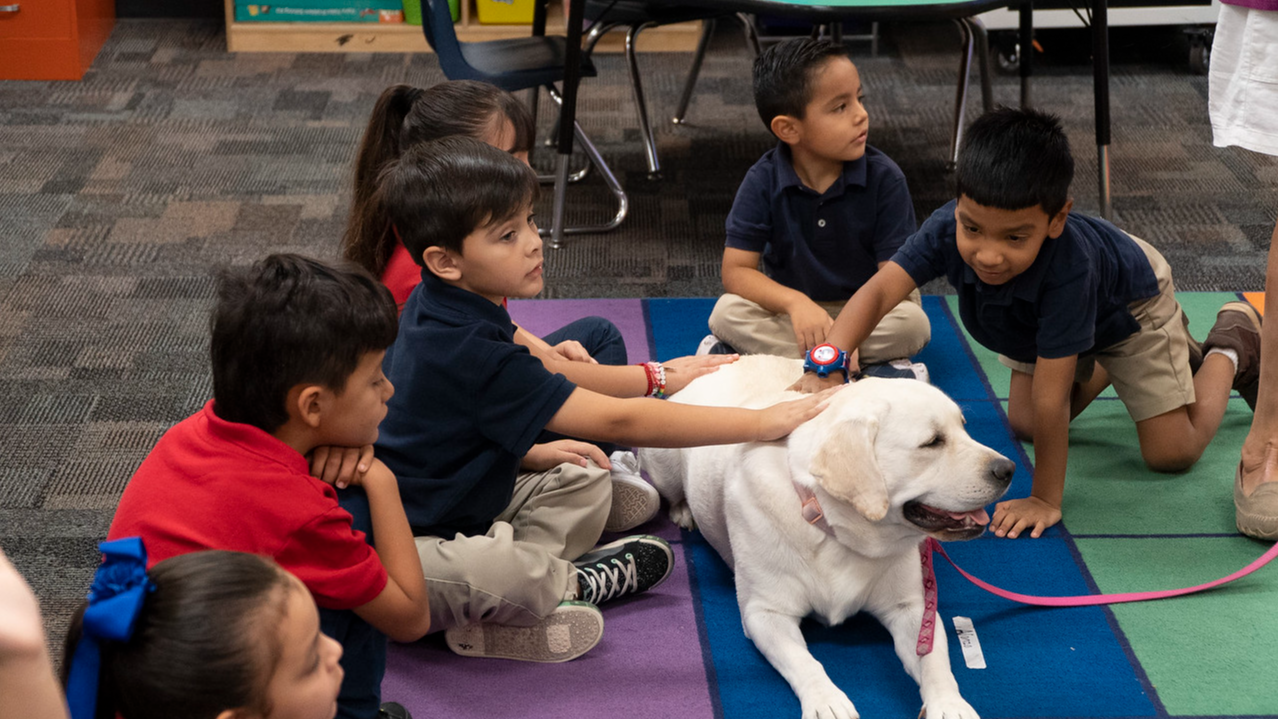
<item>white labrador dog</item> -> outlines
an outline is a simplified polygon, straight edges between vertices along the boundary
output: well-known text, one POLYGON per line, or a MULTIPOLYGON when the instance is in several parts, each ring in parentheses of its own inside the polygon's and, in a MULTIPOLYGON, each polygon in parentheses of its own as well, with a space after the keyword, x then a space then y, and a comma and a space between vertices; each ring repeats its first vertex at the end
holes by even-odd
MULTIPOLYGON (((977 713, 961 696, 950 667, 945 629, 938 617, 932 653, 916 655, 925 603, 919 544, 929 535, 941 540, 971 539, 982 534, 989 519, 983 507, 1007 491, 1015 464, 967 435, 959 407, 939 390, 918 380, 864 379, 835 393, 826 410, 781 441, 695 448, 641 450, 641 464, 671 506, 671 518, 685 528, 697 528, 735 572, 736 589, 746 634, 798 695, 804 719, 852 719, 859 716, 853 704, 809 652, 798 625, 806 615, 835 626, 862 609, 876 616, 890 631, 899 658, 919 686, 927 719, 976 719, 977 713), (810 524, 801 506, 804 498, 815 498, 823 517, 810 524)), ((802 374, 802 362, 778 357, 748 356, 690 384, 670 400, 689 404, 759 408, 793 396, 785 390, 802 374)))

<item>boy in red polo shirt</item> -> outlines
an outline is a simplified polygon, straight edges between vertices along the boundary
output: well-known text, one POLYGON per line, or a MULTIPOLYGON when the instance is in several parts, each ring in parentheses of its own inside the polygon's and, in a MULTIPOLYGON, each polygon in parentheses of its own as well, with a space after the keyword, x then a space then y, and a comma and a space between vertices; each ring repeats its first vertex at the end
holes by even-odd
POLYGON ((380 704, 380 685, 385 664, 386 636, 409 642, 425 634, 431 621, 424 581, 394 475, 370 454, 341 453, 326 473, 335 473, 344 455, 364 471, 347 466, 343 474, 362 489, 345 489, 341 507, 335 487, 311 475, 307 456, 328 454, 327 447, 365 448, 375 441, 393 388, 380 369, 384 352, 397 335, 397 312, 389 293, 378 281, 357 268, 337 268, 295 255, 273 255, 244 271, 223 273, 213 314, 211 346, 214 399, 164 435, 128 483, 109 531, 109 537, 142 536, 152 564, 175 555, 206 549, 236 550, 269 556, 307 585, 320 609, 322 631, 343 644, 343 682, 337 716, 364 719, 380 716, 408 716, 401 706, 380 704), (370 533, 377 551, 365 540, 370 533))

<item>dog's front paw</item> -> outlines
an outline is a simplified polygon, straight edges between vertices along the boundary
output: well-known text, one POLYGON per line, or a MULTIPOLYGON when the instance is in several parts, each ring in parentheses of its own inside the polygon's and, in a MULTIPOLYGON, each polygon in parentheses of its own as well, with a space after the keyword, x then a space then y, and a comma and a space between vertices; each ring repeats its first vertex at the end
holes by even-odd
POLYGON ((980 719, 976 711, 961 697, 957 694, 949 697, 945 697, 935 700, 924 706, 920 716, 924 719, 980 719))
POLYGON ((827 688, 809 693, 801 699, 802 719, 859 719, 859 715, 850 699, 836 687, 832 685, 827 688))
POLYGON ((690 530, 696 529, 695 521, 691 510, 685 500, 672 505, 669 512, 670 519, 677 525, 685 529, 690 530))

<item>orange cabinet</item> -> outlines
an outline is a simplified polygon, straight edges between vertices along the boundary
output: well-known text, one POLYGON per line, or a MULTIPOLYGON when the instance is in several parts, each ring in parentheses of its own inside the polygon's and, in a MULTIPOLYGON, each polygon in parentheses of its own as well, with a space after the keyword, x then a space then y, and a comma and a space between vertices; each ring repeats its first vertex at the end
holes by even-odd
POLYGON ((0 79, 21 80, 79 80, 91 63, 112 29, 115 18, 114 0, 0 0, 0 79))

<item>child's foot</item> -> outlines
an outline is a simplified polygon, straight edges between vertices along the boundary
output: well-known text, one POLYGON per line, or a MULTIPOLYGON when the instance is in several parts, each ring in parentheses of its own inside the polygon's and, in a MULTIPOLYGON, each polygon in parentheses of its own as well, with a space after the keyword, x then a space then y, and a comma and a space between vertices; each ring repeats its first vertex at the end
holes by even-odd
POLYGON ((404 706, 396 702, 385 702, 381 704, 378 714, 378 719, 412 719, 412 716, 404 706))
POLYGON ((714 334, 707 334, 700 343, 694 355, 696 356, 732 354, 738 354, 736 350, 726 343, 720 340, 714 334))
POLYGON ((1261 316, 1251 304, 1244 302, 1229 302, 1219 310, 1215 324, 1203 344, 1205 357, 1214 350, 1233 356, 1236 368, 1232 389, 1237 390, 1251 408, 1255 408, 1259 380, 1261 316))
POLYGON ((913 363, 908 359, 902 358, 880 363, 865 365, 860 368, 861 375, 866 377, 915 379, 925 382, 929 382, 929 375, 926 366, 922 363, 913 363))
POLYGON ((660 508, 660 498, 656 489, 641 477, 638 458, 630 451, 618 450, 610 456, 611 465, 612 503, 604 529, 610 532, 624 532, 648 522, 656 516, 660 508))
POLYGON ((557 663, 574 659, 586 653, 598 643, 603 634, 603 618, 598 608, 592 604, 579 601, 566 601, 557 606, 551 614, 532 626, 524 627, 483 623, 477 623, 445 630, 446 644, 453 652, 462 656, 496 658, 545 663, 557 663))
POLYGON ((1245 476, 1245 464, 1242 459, 1237 467, 1234 485, 1234 501, 1236 512, 1236 525, 1239 532, 1258 539, 1273 541, 1279 536, 1279 486, 1276 482, 1276 468, 1279 464, 1276 458, 1276 447, 1272 444, 1267 446, 1262 465, 1248 477, 1245 476), (1245 486, 1245 479, 1251 479, 1245 486))
POLYGON ((634 535, 596 548, 576 561, 577 572, 581 599, 594 605, 650 589, 658 585, 668 577, 673 565, 673 554, 668 543, 660 538, 646 535, 634 535))

